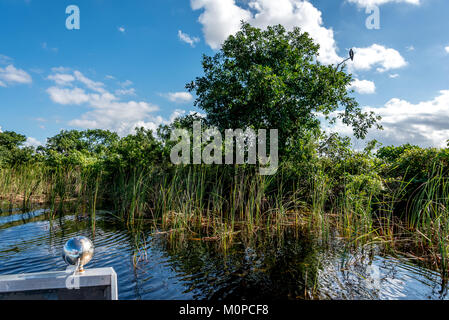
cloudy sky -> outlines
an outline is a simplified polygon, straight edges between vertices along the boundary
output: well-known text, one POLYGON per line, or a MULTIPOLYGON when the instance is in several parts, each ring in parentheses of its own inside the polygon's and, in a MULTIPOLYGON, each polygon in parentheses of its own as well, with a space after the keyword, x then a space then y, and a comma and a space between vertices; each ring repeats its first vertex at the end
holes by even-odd
MULTIPOLYGON (((383 116, 384 132, 370 132, 369 138, 374 138, 385 144, 400 144, 408 142, 425 146, 444 146, 449 135, 449 1, 445 0, 192 0, 109 0, 77 0, 73 1, 29 0, 0 0, 0 130, 13 130, 30 136, 28 144, 45 143, 46 139, 64 129, 102 128, 117 131, 121 136, 130 133, 136 125, 154 129, 160 124, 169 122, 176 116, 196 111, 192 104, 194 97, 185 91, 184 85, 202 73, 201 60, 202 54, 213 55, 226 37, 239 29, 241 19, 259 27, 281 23, 289 29, 298 26, 309 33, 321 46, 319 61, 328 64, 336 64, 346 57, 350 47, 355 49, 356 59, 347 65, 355 80, 351 87, 356 98, 366 110, 373 110, 383 116), (80 30, 67 30, 66 25, 66 7, 74 3, 80 8, 80 30), (379 29, 366 26, 373 26, 375 12, 379 12, 379 29)), ((344 133, 349 132, 347 128, 338 125, 333 129, 344 133)))

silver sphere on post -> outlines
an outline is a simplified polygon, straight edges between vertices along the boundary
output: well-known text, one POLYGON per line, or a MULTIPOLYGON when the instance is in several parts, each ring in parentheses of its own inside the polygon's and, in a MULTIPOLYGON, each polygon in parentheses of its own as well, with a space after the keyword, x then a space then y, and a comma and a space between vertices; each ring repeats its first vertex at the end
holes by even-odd
POLYGON ((78 266, 78 272, 84 272, 84 265, 88 264, 91 260, 93 256, 94 252, 94 244, 86 237, 80 236, 73 238, 69 239, 65 244, 63 248, 63 253, 62 257, 65 262, 70 265, 78 266))

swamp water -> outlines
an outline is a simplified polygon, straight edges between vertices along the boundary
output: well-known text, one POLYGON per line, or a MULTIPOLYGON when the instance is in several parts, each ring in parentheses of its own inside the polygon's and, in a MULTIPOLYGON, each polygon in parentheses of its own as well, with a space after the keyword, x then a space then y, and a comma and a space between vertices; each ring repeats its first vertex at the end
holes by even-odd
POLYGON ((106 212, 97 212, 94 227, 91 221, 70 213, 57 216, 50 221, 48 211, 43 209, 26 212, 8 209, 0 211, 0 275, 65 270, 66 266, 61 257, 62 246, 69 238, 80 235, 88 236, 95 244, 95 256, 86 268, 113 267, 118 275, 119 299, 154 299, 158 300, 173 299, 233 299, 246 300, 305 299, 447 299, 447 289, 438 273, 418 266, 403 258, 384 255, 373 246, 349 251, 336 240, 332 246, 326 245, 309 235, 301 234, 291 229, 276 237, 254 236, 250 238, 239 237, 235 239, 231 247, 224 252, 216 241, 203 241, 190 237, 173 237, 166 233, 150 230, 133 234, 125 228, 106 212))

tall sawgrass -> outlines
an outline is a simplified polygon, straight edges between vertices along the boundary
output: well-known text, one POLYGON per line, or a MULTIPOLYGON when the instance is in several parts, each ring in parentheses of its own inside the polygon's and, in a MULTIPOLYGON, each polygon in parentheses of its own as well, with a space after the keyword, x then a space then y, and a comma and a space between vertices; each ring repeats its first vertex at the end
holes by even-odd
POLYGON ((43 202, 44 200, 42 196, 46 187, 45 180, 47 173, 45 169, 30 165, 26 165, 22 166, 9 168, 2 168, 0 171, 0 197, 6 200, 20 204, 24 208, 28 208, 33 202, 43 202))
POLYGON ((416 245, 426 251, 441 270, 447 270, 449 262, 449 178, 441 165, 435 163, 426 182, 422 183, 413 193, 406 192, 410 187, 410 181, 398 181, 394 187, 387 181, 380 182, 366 174, 353 175, 347 174, 338 182, 323 169, 312 170, 305 175, 298 175, 291 167, 281 166, 275 176, 261 176, 255 167, 243 166, 185 166, 115 169, 102 166, 62 166, 31 165, 0 170, 0 197, 9 201, 18 201, 25 208, 36 202, 45 204, 55 216, 68 203, 79 213, 89 217, 95 228, 95 213, 98 208, 109 209, 132 230, 138 230, 147 225, 160 228, 172 237, 193 238, 205 241, 216 241, 224 250, 232 244, 237 235, 254 235, 261 231, 265 234, 281 234, 285 228, 306 227, 325 239, 336 234, 355 245, 376 241, 384 243, 392 248, 407 233, 411 235, 416 245), (404 201, 408 202, 406 221, 401 221, 397 209, 404 201))
POLYGON ((434 249, 431 253, 446 276, 449 263, 449 177, 445 174, 444 167, 435 162, 427 180, 415 192, 414 196, 410 201, 410 205, 407 213, 410 225, 416 230, 415 236, 418 243, 422 244, 434 249))

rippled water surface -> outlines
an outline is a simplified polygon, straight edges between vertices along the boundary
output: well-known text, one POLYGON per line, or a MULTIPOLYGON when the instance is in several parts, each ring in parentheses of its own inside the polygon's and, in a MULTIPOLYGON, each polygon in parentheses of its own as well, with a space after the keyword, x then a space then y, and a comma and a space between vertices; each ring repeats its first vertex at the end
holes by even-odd
POLYGON ((28 212, 17 210, 0 210, 0 275, 46 271, 65 270, 66 266, 61 257, 61 249, 66 240, 74 236, 83 235, 92 239, 96 250, 94 258, 87 268, 113 267, 118 275, 120 299, 215 299, 239 298, 243 300, 262 299, 288 299, 309 298, 332 299, 447 299, 447 291, 438 273, 414 265, 406 260, 380 255, 375 248, 360 249, 350 254, 337 243, 330 248, 306 235, 288 232, 278 239, 265 239, 261 237, 249 239, 239 239, 225 254, 214 241, 207 242, 196 239, 171 239, 165 234, 149 230, 142 234, 133 234, 114 221, 108 213, 98 212, 94 228, 91 221, 73 214, 58 216, 50 222, 45 209, 28 212))

